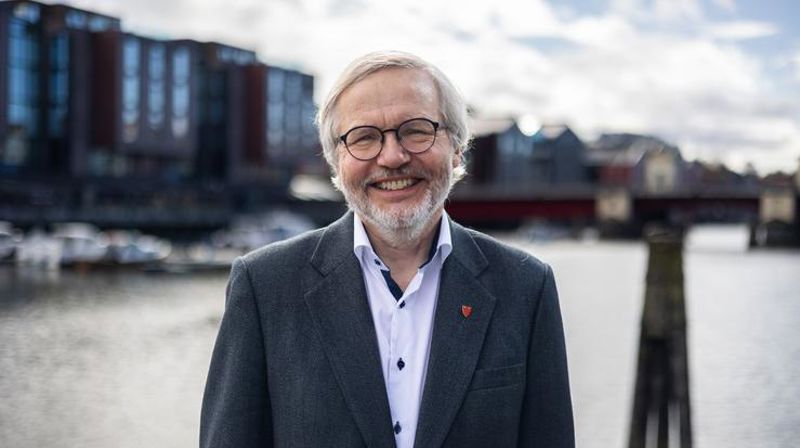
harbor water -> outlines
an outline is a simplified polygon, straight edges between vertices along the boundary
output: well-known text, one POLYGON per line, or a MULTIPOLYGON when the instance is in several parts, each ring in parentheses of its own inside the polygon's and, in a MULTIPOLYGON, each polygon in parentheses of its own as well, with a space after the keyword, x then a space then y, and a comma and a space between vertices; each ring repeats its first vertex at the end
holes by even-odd
MULTIPOLYGON (((9 448, 72 447, 192 447, 197 445, 200 405, 210 355, 223 308, 226 272, 176 275, 120 271, 26 270, 0 265, 0 446, 9 448)), ((687 239, 684 258, 691 399, 695 447, 793 447, 800 438, 800 254, 797 250, 747 251, 747 229, 740 226, 710 226, 693 228, 687 239)), ((556 272, 567 339, 578 447, 626 447, 632 397, 647 253, 643 242, 558 241, 539 243, 506 234, 498 237, 550 263, 556 272)))

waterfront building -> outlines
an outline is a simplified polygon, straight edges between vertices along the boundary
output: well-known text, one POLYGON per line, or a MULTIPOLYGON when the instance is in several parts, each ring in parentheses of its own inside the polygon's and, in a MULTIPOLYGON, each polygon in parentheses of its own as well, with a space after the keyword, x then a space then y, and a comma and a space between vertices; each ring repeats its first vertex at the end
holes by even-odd
POLYGON ((470 156, 470 180, 473 184, 519 192, 521 188, 529 187, 533 189, 543 186, 575 186, 585 183, 584 160, 585 145, 569 127, 564 125, 545 125, 532 135, 524 133, 515 121, 510 119, 497 119, 495 120, 476 120, 472 125, 475 136, 470 156))
POLYGON ((216 42, 155 39, 122 30, 119 19, 63 5, 49 5, 28 0, 0 1, 0 177, 0 218, 28 222, 46 222, 71 216, 116 222, 107 211, 141 208, 153 213, 214 208, 220 213, 263 206, 286 197, 291 176, 297 172, 324 172, 314 125, 313 76, 260 62, 255 52, 216 42))
MULTIPOLYGON (((258 205, 279 197, 285 190, 294 166, 273 164, 267 143, 272 137, 267 115, 270 96, 266 78, 268 67, 258 61, 255 52, 221 43, 186 40, 160 41, 122 32, 108 32, 101 35, 103 59, 117 70, 106 71, 104 87, 114 95, 95 97, 106 112, 101 136, 96 147, 96 175, 120 178, 145 177, 174 185, 191 183, 197 187, 192 194, 186 194, 183 202, 199 203, 195 195, 204 190, 227 191, 238 205, 258 205)), ((291 98, 293 107, 299 110, 303 99, 310 102, 313 92, 308 91, 291 98)))
POLYGON ((197 126, 194 112, 196 100, 191 93, 196 74, 191 69, 192 55, 188 46, 180 42, 156 40, 117 30, 99 32, 94 35, 94 56, 91 67, 95 79, 91 89, 91 102, 94 107, 92 126, 92 140, 87 159, 89 174, 94 177, 117 178, 154 178, 176 181, 187 179, 193 174, 193 162, 197 156, 197 136, 191 130, 197 126))
POLYGON ((119 19, 63 5, 47 5, 30 1, 10 1, 0 3, 0 173, 7 175, 25 175, 54 177, 81 176, 85 173, 85 151, 90 145, 89 125, 92 115, 89 89, 94 80, 90 67, 92 63, 92 34, 120 28, 119 19))
POLYGON ((737 173, 721 163, 712 163, 695 160, 696 161, 687 162, 684 167, 684 177, 682 183, 685 189, 695 193, 709 193, 723 191, 735 191, 745 194, 757 194, 759 190, 760 179, 752 166, 748 167, 743 174, 737 173))
POLYGON ((800 192, 800 159, 798 159, 798 166, 796 170, 794 175, 795 185, 795 191, 800 192))
POLYGON ((567 126, 563 124, 543 125, 532 138, 533 146, 531 165, 532 176, 536 182, 561 185, 576 185, 585 183, 586 179, 584 158, 586 147, 582 140, 567 126))
POLYGON ((192 128, 198 139, 197 155, 194 166, 196 179, 214 183, 237 182, 245 170, 241 169, 242 165, 249 162, 253 172, 260 173, 265 170, 266 164, 260 146, 253 156, 247 157, 248 129, 253 123, 262 124, 264 119, 252 108, 248 112, 247 101, 251 93, 246 84, 245 67, 258 63, 255 52, 216 42, 204 43, 193 41, 183 41, 191 50, 192 58, 191 71, 197 75, 193 91, 198 110, 196 115, 199 121, 192 128))
POLYGON ((675 192, 680 189, 680 185, 682 162, 679 151, 671 151, 663 147, 647 153, 644 158, 644 178, 643 185, 645 193, 654 194, 667 194, 675 192))
POLYGON ((324 173, 326 168, 319 157, 320 149, 314 119, 316 108, 313 101, 314 78, 298 71, 264 64, 254 64, 246 68, 247 78, 246 86, 250 92, 248 96, 248 117, 252 122, 248 138, 249 146, 247 152, 249 159, 270 166, 273 170, 296 173, 301 172, 324 173))
POLYGON ((300 72, 260 63, 255 52, 220 43, 154 39, 122 31, 119 19, 71 7, 16 0, 0 2, 0 173, 73 178, 156 178, 169 181, 198 180, 232 183, 289 177, 295 170, 319 171, 317 135, 314 126, 313 77, 300 72))
POLYGON ((642 135, 623 133, 625 134, 603 134, 596 141, 589 143, 586 155, 586 161, 590 178, 599 185, 610 187, 623 187, 635 192, 654 194, 674 193, 684 187, 685 163, 678 148, 655 137, 642 135))
POLYGON ((480 119, 472 121, 471 128, 474 136, 471 145, 471 150, 467 153, 469 158, 469 176, 466 180, 472 185, 487 186, 491 185, 500 188, 506 185, 511 185, 519 181, 522 173, 518 173, 530 151, 531 142, 530 137, 522 132, 513 119, 480 119))

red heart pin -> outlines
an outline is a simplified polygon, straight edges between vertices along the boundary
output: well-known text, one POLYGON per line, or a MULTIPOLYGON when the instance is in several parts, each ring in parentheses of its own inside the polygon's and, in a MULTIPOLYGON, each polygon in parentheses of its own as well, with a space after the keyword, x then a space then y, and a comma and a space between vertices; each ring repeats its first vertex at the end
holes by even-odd
POLYGON ((466 305, 462 305, 461 308, 461 312, 464 317, 464 318, 468 318, 471 315, 472 311, 472 306, 466 305))

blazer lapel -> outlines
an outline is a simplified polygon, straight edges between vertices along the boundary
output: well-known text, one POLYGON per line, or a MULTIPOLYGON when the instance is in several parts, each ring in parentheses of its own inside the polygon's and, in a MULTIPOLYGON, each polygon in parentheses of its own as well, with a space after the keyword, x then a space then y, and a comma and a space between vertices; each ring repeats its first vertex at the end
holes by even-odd
POLYGON ((434 318, 434 325, 427 373, 414 447, 437 447, 442 444, 461 405, 474 372, 496 301, 495 297, 478 281, 477 277, 488 264, 486 259, 469 233, 458 225, 452 222, 453 251, 444 264, 442 269, 438 300, 434 318))
POLYGON ((352 249, 353 235, 353 215, 349 213, 326 230, 316 249, 311 262, 323 278, 304 295, 309 312, 322 340, 323 346, 350 411, 368 446, 373 447, 395 446, 395 442, 375 331, 361 269, 352 249))

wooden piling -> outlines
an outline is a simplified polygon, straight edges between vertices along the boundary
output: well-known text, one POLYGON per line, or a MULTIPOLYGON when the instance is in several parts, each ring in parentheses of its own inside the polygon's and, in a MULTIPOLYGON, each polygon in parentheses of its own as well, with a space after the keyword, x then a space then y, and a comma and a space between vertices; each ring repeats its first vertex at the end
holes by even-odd
POLYGON ((679 229, 648 229, 647 237, 649 252, 645 296, 642 318, 637 372, 630 429, 629 448, 665 448, 669 445, 687 448, 692 447, 692 436, 687 351, 682 252, 683 238, 679 229), (678 439, 670 444, 670 438, 678 439))

